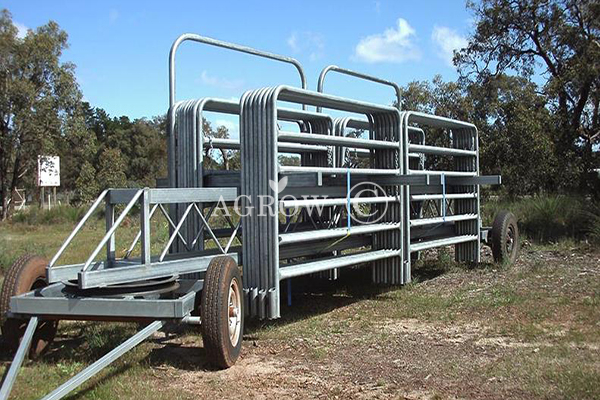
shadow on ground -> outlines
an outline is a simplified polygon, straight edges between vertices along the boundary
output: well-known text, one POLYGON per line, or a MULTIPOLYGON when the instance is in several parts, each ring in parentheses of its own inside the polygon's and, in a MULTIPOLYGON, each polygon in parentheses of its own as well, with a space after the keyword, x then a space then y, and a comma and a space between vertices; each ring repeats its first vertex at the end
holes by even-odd
MULTIPOLYGON (((259 331, 267 327, 278 327, 328 313, 335 309, 346 306, 365 299, 377 299, 380 295, 393 291, 402 289, 397 286, 383 286, 371 284, 371 270, 367 268, 350 268, 342 270, 339 279, 332 280, 310 277, 302 277, 294 278, 290 287, 286 282, 282 282, 282 294, 281 319, 268 321, 248 320, 245 325, 244 341, 256 340, 259 331)), ((48 352, 36 361, 53 365, 70 361, 87 364, 97 360, 131 336, 139 329, 140 325, 132 323, 62 322, 59 330, 59 334, 48 352)), ((142 361, 152 366, 167 365, 177 369, 194 371, 215 369, 209 364, 200 342, 200 326, 168 325, 165 330, 166 334, 160 337, 156 336, 149 341, 159 346, 152 349, 142 361), (173 339, 182 335, 191 336, 192 340, 182 342, 173 339)), ((449 271, 448 265, 438 262, 418 262, 413 271, 414 282, 421 282, 435 278, 449 271)), ((2 343, 0 347, 0 362, 8 366, 13 356, 2 343)), ((101 379, 106 380, 127 370, 127 366, 120 366, 101 379)))

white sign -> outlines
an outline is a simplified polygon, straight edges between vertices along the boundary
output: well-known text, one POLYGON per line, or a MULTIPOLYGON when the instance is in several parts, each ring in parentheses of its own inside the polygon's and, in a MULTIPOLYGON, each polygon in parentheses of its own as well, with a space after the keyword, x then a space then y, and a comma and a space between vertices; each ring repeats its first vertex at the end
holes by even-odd
POLYGON ((49 187, 53 187, 60 186, 60 158, 57 156, 43 156, 39 155, 38 158, 38 186, 49 187))

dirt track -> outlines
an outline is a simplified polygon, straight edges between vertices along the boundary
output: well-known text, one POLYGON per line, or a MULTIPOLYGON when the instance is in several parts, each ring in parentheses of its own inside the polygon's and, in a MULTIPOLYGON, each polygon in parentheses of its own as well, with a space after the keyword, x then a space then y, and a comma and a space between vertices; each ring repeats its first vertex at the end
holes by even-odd
POLYGON ((433 398, 599 398, 600 392, 597 382, 600 375, 599 305, 600 287, 600 256, 597 252, 581 255, 580 250, 525 250, 517 266, 499 270, 495 266, 474 270, 455 268, 448 272, 427 266, 415 275, 425 280, 400 290, 380 291, 352 296, 342 283, 334 284, 324 292, 306 292, 293 296, 296 309, 284 310, 284 320, 259 326, 254 324, 247 327, 243 349, 243 356, 233 368, 222 372, 197 367, 205 364, 203 352, 192 348, 202 346, 194 336, 171 340, 166 346, 154 349, 150 357, 158 367, 153 374, 160 387, 185 390, 186 394, 228 398, 388 398, 426 399, 433 398))
MULTIPOLYGON (((563 245, 542 248, 526 246, 516 266, 504 268, 490 263, 474 269, 453 265, 450 253, 434 253, 414 272, 415 282, 404 287, 382 288, 367 284, 369 277, 344 269, 340 281, 294 281, 293 307, 283 307, 281 320, 250 323, 246 326, 241 360, 229 370, 216 371, 207 364, 198 328, 158 334, 83 386, 70 399, 108 399, 285 398, 374 398, 437 399, 441 398, 494 399, 518 398, 523 399, 592 399, 600 397, 600 253, 592 248, 563 245)), ((25 365, 15 386, 14 399, 39 398, 131 335, 137 327, 125 324, 63 323, 51 352, 42 359, 25 365)))

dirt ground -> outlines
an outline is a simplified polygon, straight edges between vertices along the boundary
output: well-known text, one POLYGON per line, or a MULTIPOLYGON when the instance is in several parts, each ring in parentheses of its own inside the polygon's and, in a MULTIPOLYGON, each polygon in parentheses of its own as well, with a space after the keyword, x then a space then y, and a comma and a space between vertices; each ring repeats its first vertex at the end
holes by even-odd
MULTIPOLYGON (((234 367, 220 372, 208 366, 199 334, 191 328, 157 335, 99 378, 93 380, 72 398, 198 398, 265 399, 270 398, 443 399, 568 398, 591 399, 600 397, 600 252, 586 246, 566 244, 534 248, 526 243, 516 266, 504 267, 488 263, 474 269, 453 264, 449 252, 433 253, 414 272, 415 282, 401 288, 382 288, 355 284, 363 281, 360 271, 342 271, 342 279, 336 282, 294 282, 292 307, 282 307, 282 319, 268 322, 249 322, 246 327, 241 358, 234 367)), ((48 384, 34 384, 34 376, 47 375, 50 383, 55 379, 63 381, 81 367, 71 367, 83 345, 86 327, 79 330, 62 330, 54 349, 42 366, 30 363, 17 383, 16 398, 35 398, 49 389, 48 384), (66 370, 61 373, 51 372, 61 365, 66 370), (35 388, 23 389, 30 382, 35 388)), ((97 330, 96 335, 112 335, 97 330)))

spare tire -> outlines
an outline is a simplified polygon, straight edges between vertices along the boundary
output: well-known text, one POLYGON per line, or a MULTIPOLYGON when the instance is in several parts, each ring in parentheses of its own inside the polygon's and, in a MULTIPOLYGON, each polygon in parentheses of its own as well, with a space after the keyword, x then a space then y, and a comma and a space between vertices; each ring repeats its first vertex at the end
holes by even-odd
POLYGON ((494 259, 496 262, 512 264, 516 261, 518 254, 520 245, 519 240, 519 233, 516 216, 507 210, 501 210, 496 216, 494 220, 491 232, 491 246, 494 259))
MULTIPOLYGON (((18 347, 27 325, 28 320, 19 318, 8 318, 7 313, 9 309, 10 298, 27 292, 47 286, 46 273, 47 260, 41 257, 29 254, 21 257, 15 261, 6 274, 0 294, 0 313, 2 324, 0 329, 5 343, 8 349, 14 352, 18 347)), ((44 353, 48 348, 50 343, 53 341, 57 331, 58 321, 41 320, 34 334, 31 345, 29 354, 32 359, 44 353)))

